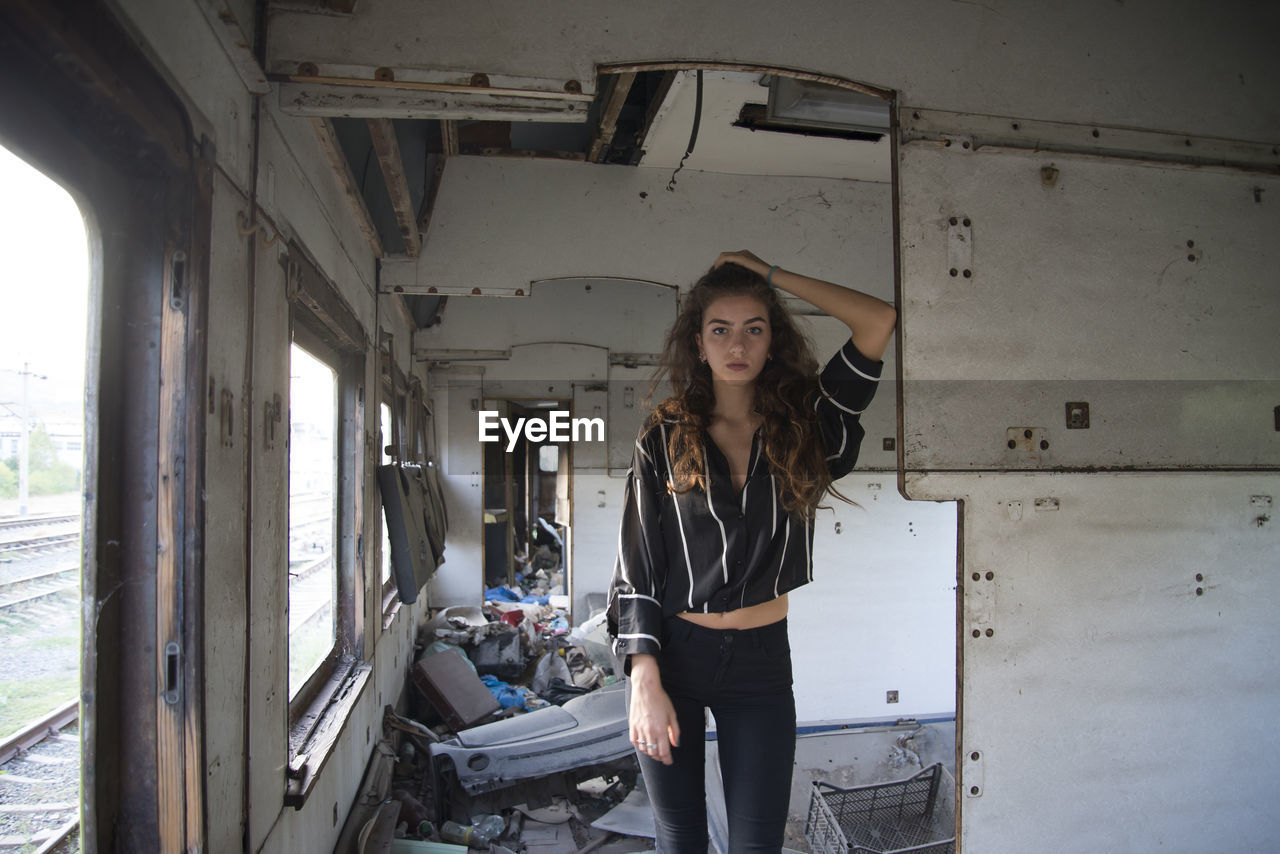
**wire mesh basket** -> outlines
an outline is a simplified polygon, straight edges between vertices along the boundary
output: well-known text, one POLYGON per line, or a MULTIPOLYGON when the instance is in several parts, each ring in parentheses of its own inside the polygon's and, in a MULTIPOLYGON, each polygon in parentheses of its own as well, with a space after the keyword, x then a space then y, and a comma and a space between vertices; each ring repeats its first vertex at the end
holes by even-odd
POLYGON ((815 854, 955 854, 955 836, 939 839, 933 825, 933 816, 942 770, 941 763, 934 763, 907 780, 844 789, 818 780, 813 783, 805 836, 815 854))

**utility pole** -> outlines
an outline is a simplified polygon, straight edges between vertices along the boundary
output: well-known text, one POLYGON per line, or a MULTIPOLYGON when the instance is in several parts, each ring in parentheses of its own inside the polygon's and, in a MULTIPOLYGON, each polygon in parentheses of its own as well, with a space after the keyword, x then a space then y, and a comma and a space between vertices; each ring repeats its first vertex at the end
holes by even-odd
POLYGON ((46 375, 36 374, 30 370, 29 362, 24 362, 22 371, 15 371, 6 368, 6 371, 19 374, 22 379, 22 394, 21 411, 17 414, 20 425, 19 460, 19 486, 18 495, 20 516, 28 515, 29 487, 29 443, 31 428, 29 400, 29 378, 34 376, 38 379, 49 379, 46 375))

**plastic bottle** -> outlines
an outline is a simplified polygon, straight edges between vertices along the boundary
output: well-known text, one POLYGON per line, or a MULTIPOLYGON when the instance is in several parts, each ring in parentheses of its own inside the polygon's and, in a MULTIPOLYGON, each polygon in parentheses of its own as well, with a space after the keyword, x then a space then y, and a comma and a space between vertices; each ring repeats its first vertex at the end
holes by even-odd
POLYGON ((500 837, 505 829, 505 820, 499 815, 494 815, 480 815, 472 816, 472 820, 473 824, 488 842, 500 837))
POLYGON ((480 829, 472 825, 464 826, 452 821, 446 821, 440 826, 439 833, 441 841, 477 848, 483 848, 488 846, 490 840, 480 829))

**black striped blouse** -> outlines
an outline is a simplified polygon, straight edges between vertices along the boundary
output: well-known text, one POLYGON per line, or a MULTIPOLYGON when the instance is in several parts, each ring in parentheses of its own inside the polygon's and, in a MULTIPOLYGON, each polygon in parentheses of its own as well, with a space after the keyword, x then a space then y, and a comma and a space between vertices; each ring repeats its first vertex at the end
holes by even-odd
MULTIPOLYGON (((680 495, 667 491, 671 468, 668 450, 669 423, 661 423, 638 438, 625 487, 618 553, 608 599, 608 623, 617 655, 656 654, 662 646, 662 619, 685 611, 722 612, 763 603, 812 580, 813 522, 785 513, 779 502, 775 477, 761 456, 759 431, 753 438, 747 479, 740 494, 733 487, 727 460, 710 436, 704 433, 710 495, 697 487, 680 495)), ((822 395, 815 403, 832 478, 840 478, 853 469, 864 432, 859 419, 875 393, 883 363, 866 359, 850 339, 829 361, 818 376, 822 395)))

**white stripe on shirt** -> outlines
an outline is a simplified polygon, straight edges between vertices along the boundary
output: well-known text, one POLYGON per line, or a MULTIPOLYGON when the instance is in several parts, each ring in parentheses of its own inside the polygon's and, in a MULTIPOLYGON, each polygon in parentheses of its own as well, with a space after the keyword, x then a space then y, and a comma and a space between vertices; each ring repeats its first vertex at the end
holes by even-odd
MULTIPOLYGON (((688 594, 689 610, 693 610, 695 606, 693 601, 694 583, 692 569, 684 527, 680 514, 679 501, 672 500, 676 515, 677 527, 679 529, 688 576, 689 584, 688 594)), ((662 435, 662 444, 668 475, 668 482, 671 482, 673 477, 669 455, 668 445, 665 428, 665 423, 660 427, 662 435)))

